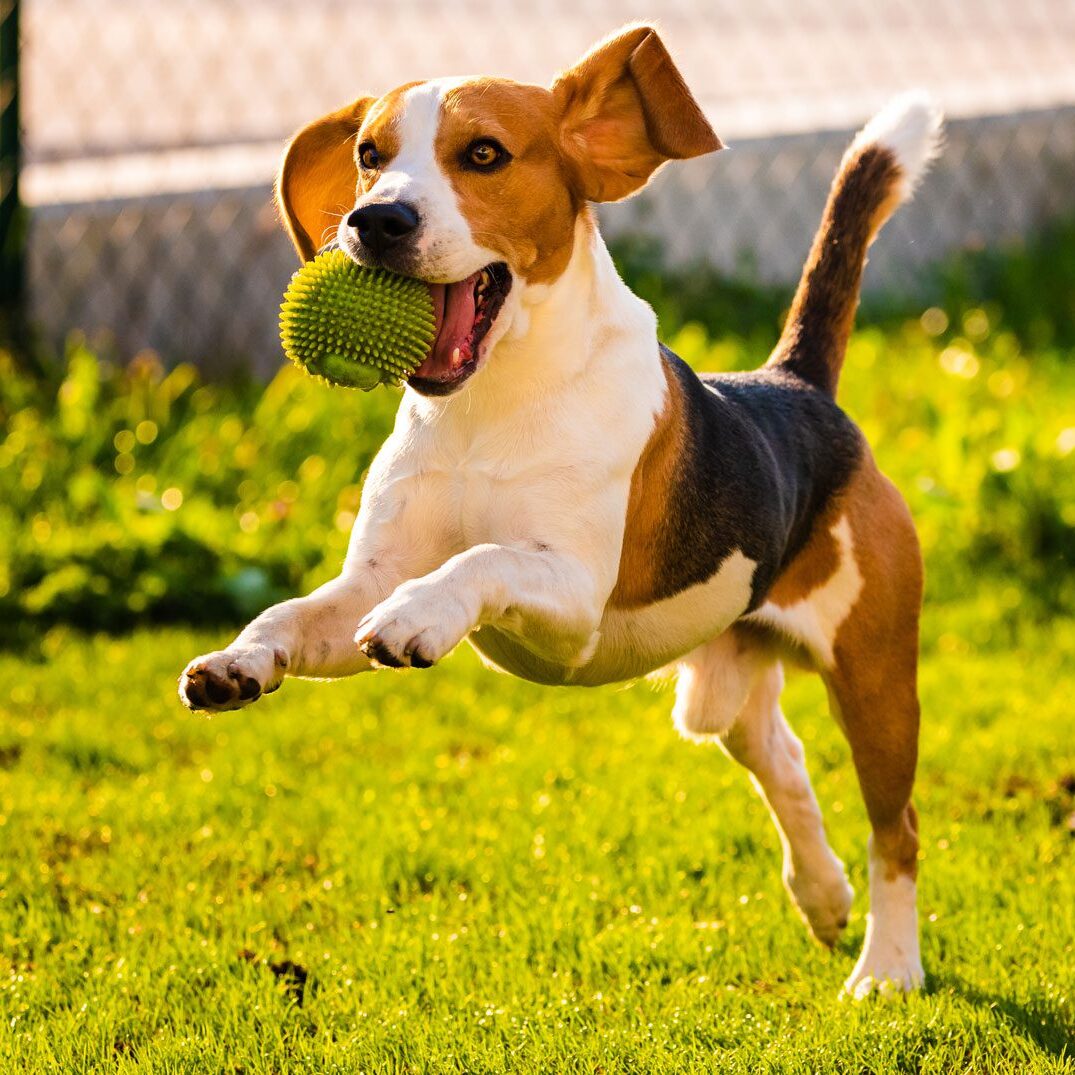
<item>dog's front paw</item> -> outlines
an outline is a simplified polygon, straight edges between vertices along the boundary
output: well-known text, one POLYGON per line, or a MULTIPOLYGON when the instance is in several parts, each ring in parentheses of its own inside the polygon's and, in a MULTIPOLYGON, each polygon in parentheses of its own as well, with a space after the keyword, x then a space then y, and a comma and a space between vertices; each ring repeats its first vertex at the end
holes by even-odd
POLYGON ((427 668, 450 652, 475 626, 476 614, 472 614, 461 600, 444 588, 418 580, 403 585, 367 615, 358 626, 355 641, 359 648, 376 666, 427 668))
POLYGON ((224 711, 239 709, 278 688, 289 662, 288 654, 281 648, 273 648, 261 645, 235 646, 199 657, 189 663, 179 679, 179 695, 182 702, 191 710, 224 711))

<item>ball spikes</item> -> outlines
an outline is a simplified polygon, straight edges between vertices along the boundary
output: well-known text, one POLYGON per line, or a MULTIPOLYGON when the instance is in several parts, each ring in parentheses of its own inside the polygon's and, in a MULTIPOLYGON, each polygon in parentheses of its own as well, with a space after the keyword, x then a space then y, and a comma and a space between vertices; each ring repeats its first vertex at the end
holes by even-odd
POLYGON ((412 278, 355 264, 343 251, 333 250, 318 255, 294 274, 286 290, 280 311, 280 333, 285 355, 308 373, 333 385, 369 390, 380 384, 400 384, 424 360, 435 337, 436 325, 432 296, 426 284, 412 278))

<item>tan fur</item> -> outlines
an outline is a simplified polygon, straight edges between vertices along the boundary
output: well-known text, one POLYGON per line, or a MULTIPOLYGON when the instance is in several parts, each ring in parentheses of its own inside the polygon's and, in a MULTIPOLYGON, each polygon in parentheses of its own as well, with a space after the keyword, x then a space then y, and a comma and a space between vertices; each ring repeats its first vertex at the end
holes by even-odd
POLYGON ((831 189, 823 217, 806 263, 780 339, 768 364, 790 367, 810 381, 834 392, 857 308, 860 284, 868 247, 902 199, 903 172, 892 150, 872 143, 848 152, 831 189))
POLYGON ((910 798, 916 764, 919 712, 916 683, 918 644, 918 621, 922 590, 922 566, 918 543, 909 510, 898 492, 868 454, 841 494, 816 521, 809 542, 778 578, 767 599, 784 609, 797 603, 825 584, 839 568, 839 552, 831 525, 843 515, 849 520, 856 564, 864 580, 861 594, 836 633, 833 668, 822 671, 837 717, 849 741, 875 836, 875 846, 890 876, 917 874, 917 820, 910 798))
POLYGON ((640 189, 658 167, 670 159, 687 159, 723 148, 654 29, 645 25, 629 26, 596 46, 577 64, 558 78, 551 89, 562 114, 561 141, 566 158, 570 161, 585 199, 596 201, 617 201, 640 189))
POLYGON ((682 390, 678 380, 664 367, 668 393, 665 409, 658 417, 652 434, 637 464, 632 476, 618 577, 608 603, 613 608, 637 608, 655 601, 659 591, 659 571, 663 558, 660 554, 663 525, 668 515, 667 492, 674 487, 674 473, 683 456, 686 431, 682 390))
POLYGON ((539 86, 523 85, 503 79, 484 78, 466 82, 445 94, 444 113, 435 143, 439 165, 450 180, 476 243, 504 254, 515 271, 530 283, 546 283, 560 276, 571 257, 575 221, 583 203, 570 184, 568 169, 557 143, 559 113, 551 92, 539 86), (508 167, 489 174, 464 167, 462 160, 468 145, 480 138, 496 138, 513 157, 508 167))
POLYGON ((867 458, 847 489, 844 502, 855 543, 855 556, 864 581, 862 594, 838 632, 834 649, 837 663, 826 679, 848 738, 874 833, 875 848, 890 875, 905 874, 916 877, 918 844, 917 819, 910 797, 916 767, 919 718, 917 687, 918 629, 923 583, 921 553, 910 512, 895 486, 879 471, 871 458, 867 458))
POLYGON ((309 260, 326 241, 334 236, 341 215, 349 211, 354 204, 357 184, 357 169, 354 161, 355 137, 374 98, 363 97, 307 125, 293 137, 286 151, 276 186, 277 203, 290 236, 303 261, 309 260))
POLYGON ((377 100, 370 108, 355 140, 355 156, 353 164, 357 175, 357 190, 364 193, 375 183, 378 176, 376 171, 371 172, 359 167, 358 150, 364 142, 373 142, 383 163, 388 162, 400 151, 399 121, 403 99, 408 90, 422 83, 415 80, 390 91, 377 100))
POLYGON ((340 220, 353 206, 360 190, 365 190, 371 180, 358 166, 357 156, 359 143, 369 137, 388 158, 398 150, 398 104, 406 90, 419 83, 413 82, 404 85, 379 98, 363 97, 312 122, 298 132, 288 145, 276 185, 276 200, 287 229, 302 259, 310 260, 325 242, 333 238, 340 220))
POLYGON ((839 568, 839 545, 832 531, 832 525, 839 516, 839 510, 831 507, 828 511, 818 518, 808 543, 778 577, 768 595, 768 600, 782 608, 788 608, 798 603, 829 580, 839 568))

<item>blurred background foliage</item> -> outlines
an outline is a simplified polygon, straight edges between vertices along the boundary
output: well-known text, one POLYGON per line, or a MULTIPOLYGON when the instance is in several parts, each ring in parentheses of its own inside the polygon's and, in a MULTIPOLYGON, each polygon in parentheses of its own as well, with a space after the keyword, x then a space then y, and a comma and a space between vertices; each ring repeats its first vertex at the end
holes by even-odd
MULTIPOLYGON (((22 643, 57 625, 115 631, 146 622, 230 623, 252 615, 272 601, 310 589, 337 572, 359 503, 364 471, 391 426, 398 395, 385 390, 364 395, 329 388, 285 366, 267 386, 245 378, 208 383, 188 364, 166 371, 151 352, 122 368, 100 358, 77 336, 41 375, 30 375, 6 352, 0 359, 0 642, 22 643)), ((925 549, 930 599, 970 603, 975 610, 966 629, 978 645, 1013 643, 1021 624, 1075 610, 1075 286, 1075 222, 1015 250, 964 255, 940 271, 934 291, 939 304, 925 311, 893 298, 866 308, 850 346, 839 400, 864 429, 884 468, 911 502, 925 549)), ((697 369, 745 369, 762 363, 777 335, 788 292, 722 280, 708 270, 667 272, 652 251, 637 243, 616 250, 625 277, 658 310, 663 338, 697 369)))

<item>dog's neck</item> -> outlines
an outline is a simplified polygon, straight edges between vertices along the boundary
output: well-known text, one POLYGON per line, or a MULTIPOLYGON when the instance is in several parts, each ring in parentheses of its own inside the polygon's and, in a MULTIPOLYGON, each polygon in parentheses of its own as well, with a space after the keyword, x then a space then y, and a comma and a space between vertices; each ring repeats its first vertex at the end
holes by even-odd
POLYGON ((443 398, 423 397, 409 390, 406 395, 413 414, 423 421, 436 421, 464 412, 471 423, 485 411, 491 419, 560 394, 581 378, 607 374, 631 376, 638 365, 659 362, 655 318, 652 309, 629 289, 619 275, 590 210, 585 209, 576 224, 573 251, 566 270, 550 284, 515 284, 519 291, 509 299, 504 328, 485 360, 484 367, 459 393, 443 398))

